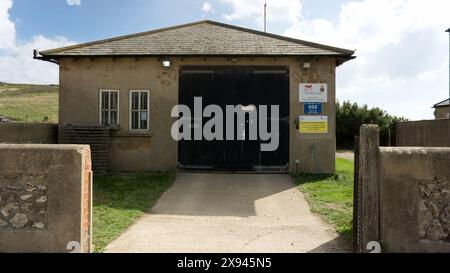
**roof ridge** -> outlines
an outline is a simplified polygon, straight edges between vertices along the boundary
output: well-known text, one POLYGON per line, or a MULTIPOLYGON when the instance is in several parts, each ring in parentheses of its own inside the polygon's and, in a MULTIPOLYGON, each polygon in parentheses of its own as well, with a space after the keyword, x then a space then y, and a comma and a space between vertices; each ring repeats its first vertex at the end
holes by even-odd
POLYGON ((238 26, 233 25, 210 20, 202 20, 199 21, 183 24, 141 32, 125 35, 104 39, 58 48, 44 51, 40 52, 42 56, 49 55, 63 51, 81 48, 89 46, 128 39, 166 31, 176 29, 192 26, 196 25, 205 24, 205 23, 214 25, 246 32, 254 34, 272 38, 286 41, 309 46, 318 48, 323 49, 335 51, 342 54, 347 55, 353 55, 356 51, 317 43, 293 38, 288 37, 275 34, 238 26))

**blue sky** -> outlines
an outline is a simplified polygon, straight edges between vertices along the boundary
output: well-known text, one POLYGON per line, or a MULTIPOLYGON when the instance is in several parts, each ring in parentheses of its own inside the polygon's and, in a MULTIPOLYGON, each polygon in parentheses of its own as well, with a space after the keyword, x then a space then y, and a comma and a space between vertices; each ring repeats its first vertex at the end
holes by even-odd
MULTIPOLYGON (((357 50, 357 59, 345 64, 337 69, 337 99, 381 107, 390 113, 412 119, 433 119, 432 105, 449 97, 448 47, 450 37, 444 31, 450 27, 450 1, 446 0, 268 0, 268 32, 357 50)), ((262 30, 263 0, 83 0, 0 0, 0 81, 30 83, 58 83, 58 69, 56 65, 35 61, 31 57, 34 48, 42 50, 196 21, 207 19, 262 30)))
MULTIPOLYGON (((27 40, 38 34, 42 34, 49 37, 63 36, 73 41, 82 42, 128 34, 206 19, 230 23, 221 16, 232 11, 230 6, 220 1, 208 1, 213 6, 214 12, 203 12, 203 4, 207 1, 199 0, 191 0, 187 1, 175 0, 156 1, 152 0, 81 0, 81 5, 68 5, 66 0, 15 0, 10 13, 11 19, 16 22, 17 38, 23 40, 27 40)), ((304 16, 313 18, 315 14, 319 14, 323 17, 333 21, 337 20, 339 6, 347 1, 341 0, 304 0, 304 16)), ((270 31, 281 34, 290 26, 289 22, 278 22, 268 26, 270 31)), ((232 22, 243 26, 257 29, 262 27, 250 17, 232 22)), ((271 13, 269 0, 268 12, 271 13)), ((264 1, 260 1, 262 10, 264 1)))

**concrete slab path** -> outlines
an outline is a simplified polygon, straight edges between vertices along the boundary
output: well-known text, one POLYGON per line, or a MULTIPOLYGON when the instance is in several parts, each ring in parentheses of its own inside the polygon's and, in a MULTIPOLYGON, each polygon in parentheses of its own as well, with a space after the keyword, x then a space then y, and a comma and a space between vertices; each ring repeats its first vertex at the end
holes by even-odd
POLYGON ((345 159, 347 160, 354 161, 354 158, 355 156, 353 151, 339 151, 336 153, 336 157, 339 158, 345 159))
POLYGON ((161 198, 152 210, 139 219, 132 227, 107 247, 106 252, 121 253, 219 253, 223 252, 258 253, 347 252, 345 246, 329 225, 325 224, 319 216, 312 214, 303 194, 297 189, 288 175, 226 174, 200 174, 180 173, 172 187, 161 198))

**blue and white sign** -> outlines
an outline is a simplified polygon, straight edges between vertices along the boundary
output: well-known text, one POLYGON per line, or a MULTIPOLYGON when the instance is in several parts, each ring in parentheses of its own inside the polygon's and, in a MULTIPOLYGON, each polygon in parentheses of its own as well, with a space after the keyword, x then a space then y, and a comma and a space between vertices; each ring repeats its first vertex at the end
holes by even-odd
POLYGON ((322 112, 322 104, 320 103, 305 103, 304 106, 304 113, 307 114, 321 114, 322 112))

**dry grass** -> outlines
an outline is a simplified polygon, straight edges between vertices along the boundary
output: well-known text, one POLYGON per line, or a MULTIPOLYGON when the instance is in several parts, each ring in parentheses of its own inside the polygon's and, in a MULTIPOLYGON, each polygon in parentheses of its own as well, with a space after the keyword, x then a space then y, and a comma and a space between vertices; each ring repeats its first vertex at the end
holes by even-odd
POLYGON ((47 122, 58 123, 58 86, 38 85, 10 84, 1 83, 0 86, 0 116, 9 118, 14 121, 21 122, 47 122))

